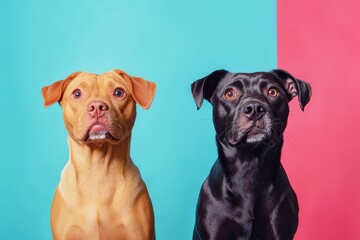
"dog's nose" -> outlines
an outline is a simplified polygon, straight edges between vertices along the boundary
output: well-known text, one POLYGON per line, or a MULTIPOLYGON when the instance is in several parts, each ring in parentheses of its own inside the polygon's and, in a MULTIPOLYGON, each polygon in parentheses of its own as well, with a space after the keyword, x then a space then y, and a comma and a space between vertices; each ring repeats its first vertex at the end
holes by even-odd
POLYGON ((266 110, 263 104, 259 102, 254 102, 252 101, 245 104, 244 105, 242 110, 246 117, 247 117, 251 120, 255 119, 259 119, 263 116, 266 111, 266 110))
POLYGON ((99 100, 95 100, 91 102, 90 102, 87 109, 89 114, 94 117, 95 116, 101 117, 102 116, 109 110, 109 106, 104 102, 99 100))

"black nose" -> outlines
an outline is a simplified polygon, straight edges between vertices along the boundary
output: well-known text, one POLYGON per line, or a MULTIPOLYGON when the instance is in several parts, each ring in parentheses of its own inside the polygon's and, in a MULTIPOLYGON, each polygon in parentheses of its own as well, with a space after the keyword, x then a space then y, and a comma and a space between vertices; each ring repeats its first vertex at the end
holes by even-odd
POLYGON ((262 118, 262 117, 266 111, 265 106, 260 102, 254 101, 250 101, 244 104, 242 110, 246 117, 247 117, 251 120, 255 119, 259 119, 262 118))

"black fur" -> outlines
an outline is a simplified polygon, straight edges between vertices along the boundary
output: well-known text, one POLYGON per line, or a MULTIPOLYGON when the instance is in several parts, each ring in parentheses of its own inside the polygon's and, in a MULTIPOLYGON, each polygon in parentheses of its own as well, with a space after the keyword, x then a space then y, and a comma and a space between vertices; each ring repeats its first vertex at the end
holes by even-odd
POLYGON ((200 108, 204 99, 208 100, 213 106, 213 119, 216 132, 216 140, 218 152, 218 157, 201 189, 196 212, 196 218, 193 239, 209 240, 217 239, 221 240, 250 239, 293 239, 298 225, 298 204, 296 195, 280 162, 281 150, 283 143, 283 133, 286 127, 289 110, 288 103, 294 96, 298 96, 300 106, 303 110, 311 96, 311 88, 309 84, 294 77, 286 71, 276 70, 269 72, 243 73, 231 73, 225 70, 218 70, 192 84, 191 90, 198 109, 200 108))

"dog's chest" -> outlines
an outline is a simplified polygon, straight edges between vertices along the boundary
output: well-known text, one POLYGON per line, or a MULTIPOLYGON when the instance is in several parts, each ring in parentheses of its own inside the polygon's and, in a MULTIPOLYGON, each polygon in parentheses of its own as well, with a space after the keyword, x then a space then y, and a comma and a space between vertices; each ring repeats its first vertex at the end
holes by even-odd
POLYGON ((72 223, 68 222, 68 226, 65 231, 68 238, 65 239, 73 239, 72 236, 76 237, 76 239, 103 240, 111 240, 126 239, 127 233, 127 226, 126 221, 119 219, 115 213, 108 208, 100 209, 93 207, 88 206, 74 216, 73 220, 77 220, 72 223))
POLYGON ((101 205, 101 206, 90 203, 85 204, 74 209, 70 209, 66 216, 72 216, 71 218, 67 218, 67 222, 63 222, 63 231, 69 238, 64 239, 74 239, 69 236, 76 236, 76 239, 103 240, 109 240, 126 239, 131 223, 130 215, 128 209, 109 205, 101 205))

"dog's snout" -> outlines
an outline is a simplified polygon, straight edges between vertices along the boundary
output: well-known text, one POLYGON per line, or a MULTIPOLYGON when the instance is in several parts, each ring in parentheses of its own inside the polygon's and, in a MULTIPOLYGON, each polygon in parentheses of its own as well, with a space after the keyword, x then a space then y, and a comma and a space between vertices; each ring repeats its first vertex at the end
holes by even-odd
POLYGON ((263 104, 259 102, 256 102, 252 101, 250 102, 246 102, 248 103, 244 104, 243 109, 242 109, 245 116, 252 120, 255 119, 259 119, 263 116, 266 111, 266 110, 263 104))
POLYGON ((104 102, 102 101, 97 100, 90 102, 88 106, 88 113, 92 116, 102 116, 109 110, 109 106, 104 102))

